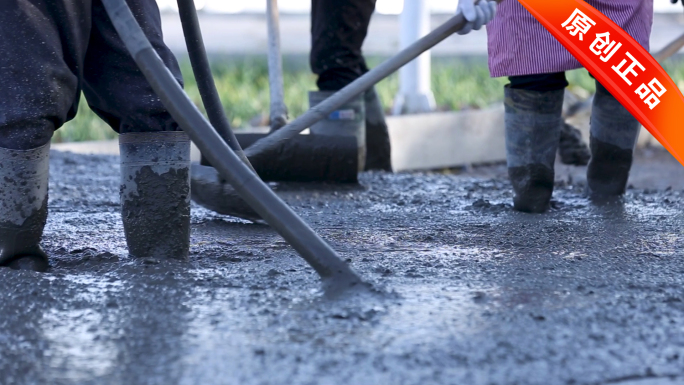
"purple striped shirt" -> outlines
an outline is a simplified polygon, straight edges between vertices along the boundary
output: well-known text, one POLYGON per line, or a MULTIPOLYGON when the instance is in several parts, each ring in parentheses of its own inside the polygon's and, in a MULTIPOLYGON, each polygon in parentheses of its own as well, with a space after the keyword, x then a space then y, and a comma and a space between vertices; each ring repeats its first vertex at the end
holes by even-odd
MULTIPOLYGON (((499 4, 496 17, 487 25, 489 61, 491 77, 530 75, 565 71, 583 67, 517 0, 504 0, 499 4)), ((640 44, 648 50, 653 18, 653 0, 584 0, 597 9, 621 27, 640 44)))

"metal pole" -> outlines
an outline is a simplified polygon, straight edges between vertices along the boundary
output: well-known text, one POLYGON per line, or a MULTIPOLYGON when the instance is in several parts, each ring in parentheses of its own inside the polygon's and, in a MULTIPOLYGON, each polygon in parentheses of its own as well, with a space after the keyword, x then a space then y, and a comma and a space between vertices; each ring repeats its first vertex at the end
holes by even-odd
POLYGON ((287 124, 288 111, 284 99, 284 87, 281 48, 279 21, 279 14, 277 0, 267 0, 268 42, 268 62, 269 78, 270 100, 270 120, 271 132, 279 129, 287 124))
POLYGON ((659 62, 661 62, 677 53, 684 45, 684 34, 683 34, 665 47, 660 51, 653 55, 655 59, 659 62))
MULTIPOLYGON (((417 58, 406 65, 399 70, 399 91, 395 99, 393 110, 394 115, 406 113, 423 113, 432 111, 435 107, 434 95, 431 90, 431 57, 429 52, 425 52, 417 58)), ((400 16, 400 45, 403 50, 430 32, 430 12, 428 0, 405 0, 403 10, 400 16)))

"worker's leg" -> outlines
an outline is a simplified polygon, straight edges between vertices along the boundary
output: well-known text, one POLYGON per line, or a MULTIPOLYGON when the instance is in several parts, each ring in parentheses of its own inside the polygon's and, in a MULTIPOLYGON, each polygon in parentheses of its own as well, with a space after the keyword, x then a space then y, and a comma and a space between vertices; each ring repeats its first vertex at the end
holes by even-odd
MULTIPOLYGON (((188 255, 189 247, 190 209, 189 140, 186 134, 181 131, 130 56, 114 28, 99 0, 95 0, 93 7, 93 29, 84 67, 84 92, 91 108, 120 133, 122 219, 130 254, 137 257, 186 259, 188 255)), ((128 4, 141 27, 167 66, 180 82, 181 78, 178 64, 162 40, 160 13, 154 0, 127 0, 128 4)))
MULTIPOLYGON (((93 27, 84 63, 84 80, 83 91, 92 110, 102 118, 118 133, 174 131, 180 130, 146 80, 127 50, 113 26, 100 0, 94 0, 92 13, 93 27)), ((162 40, 161 21, 159 12, 155 0, 126 0, 141 27, 157 52, 177 79, 182 82, 180 70, 176 59, 162 40)))
POLYGON ((90 1, 81 1, 66 5, 63 1, 29 0, 0 1, 0 73, 2 80, 0 91, 0 147, 19 150, 33 149, 48 144, 55 130, 75 115, 79 92, 80 60, 83 56, 90 32, 90 1))
POLYGON ((590 138, 591 158, 587 171, 588 192, 592 198, 601 198, 622 195, 625 191, 633 158, 633 152, 638 136, 641 124, 596 80, 596 92, 593 102, 590 126, 590 138))
POLYGON ((90 1, 69 2, 38 0, 0 1, 0 76, 2 83, 0 90, 0 185, 0 265, 37 270, 47 269, 47 257, 39 246, 47 216, 48 169, 49 142, 55 130, 75 115, 78 100, 80 63, 90 32, 90 1))
POLYGON ((548 210, 554 183, 554 163, 558 147, 562 118, 562 109, 564 89, 568 84, 563 73, 510 77, 510 84, 505 87, 505 117, 507 160, 510 179, 515 193, 514 208, 524 212, 539 213, 548 210))
POLYGON ((375 8, 375 0, 312 0, 312 47, 310 55, 310 64, 313 72, 318 75, 317 85, 321 91, 336 91, 350 83, 369 70, 361 51, 362 46, 367 34, 371 16, 375 8))
MULTIPOLYGON (((318 75, 317 85, 320 91, 338 91, 368 71, 366 63, 361 50, 375 6, 375 0, 312 0, 312 49, 310 55, 310 64, 313 72, 318 75)), ((391 152, 388 132, 383 109, 375 89, 371 88, 363 96, 365 107, 365 137, 367 152, 365 168, 391 171, 391 152)), ((324 121, 323 124, 334 125, 335 121, 324 121)))

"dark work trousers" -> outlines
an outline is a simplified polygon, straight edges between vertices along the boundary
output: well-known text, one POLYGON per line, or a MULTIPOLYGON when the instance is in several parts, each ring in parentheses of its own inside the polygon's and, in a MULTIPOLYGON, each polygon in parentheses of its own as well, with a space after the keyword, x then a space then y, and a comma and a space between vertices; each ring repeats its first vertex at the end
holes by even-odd
MULTIPOLYGON (((47 143, 57 129, 76 115, 81 89, 90 107, 118 133, 161 131, 175 131, 179 129, 133 61, 110 21, 100 0, 1 0, 0 5, 0 101, 0 147, 20 150, 39 147, 47 143)), ((178 81, 182 81, 177 62, 162 40, 160 15, 155 0, 126 0, 134 15, 154 47, 178 81)))
POLYGON ((565 72, 560 72, 556 73, 540 74, 535 75, 513 76, 509 77, 510 87, 516 89, 522 89, 530 91, 536 91, 540 92, 555 91, 566 88, 569 85, 566 79, 565 72))
POLYGON ((312 48, 310 54, 310 65, 313 72, 318 75, 317 85, 320 91, 335 91, 344 87, 368 71, 361 49, 367 33, 370 20, 375 8, 376 0, 312 0, 311 26, 312 40, 312 48))
MULTIPOLYGON (((538 74, 534 75, 514 76, 509 77, 510 87, 516 89, 522 89, 530 91, 537 91, 541 92, 550 91, 554 91, 566 88, 569 84, 567 81, 565 72, 558 72, 556 73, 538 74)), ((590 72, 589 77, 595 78, 590 72)))

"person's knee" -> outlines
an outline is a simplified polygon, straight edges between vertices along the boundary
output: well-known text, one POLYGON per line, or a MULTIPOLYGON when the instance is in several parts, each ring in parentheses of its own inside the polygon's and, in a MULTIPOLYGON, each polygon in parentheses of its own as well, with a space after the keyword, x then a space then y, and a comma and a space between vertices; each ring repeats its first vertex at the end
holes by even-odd
POLYGON ((17 124, 0 126, 0 148, 19 150, 27 150, 40 147, 48 143, 51 139, 55 129, 54 123, 44 119, 36 119, 38 120, 17 124))
POLYGON ((537 91, 542 92, 551 91, 555 91, 566 88, 569 85, 566 78, 565 72, 556 72, 558 73, 537 74, 533 75, 515 76, 509 76, 510 88, 517 89, 521 89, 531 91, 537 91))
POLYGON ((166 132, 181 131, 180 127, 167 111, 161 110, 154 113, 144 114, 140 114, 122 119, 118 130, 120 134, 130 133, 151 132, 166 132))
POLYGON ((14 65, 18 65, 24 60, 32 61, 32 65, 42 64, 42 72, 31 73, 23 72, 17 75, 5 70, 0 70, 0 76, 4 76, 8 79, 6 85, 0 93, 0 147, 8 149, 21 150, 27 150, 40 147, 48 143, 57 129, 75 116, 77 110, 79 97, 78 78, 60 63, 55 63, 37 56, 33 57, 21 57, 14 65))
MULTIPOLYGON (((117 106, 104 103, 99 98, 100 104, 89 103, 91 110, 110 126, 113 130, 120 134, 148 132, 182 131, 179 126, 155 94, 148 97, 140 97, 142 91, 138 96, 131 98, 122 98, 117 106)), ((85 92, 87 100, 92 100, 96 95, 90 92, 85 92)))

